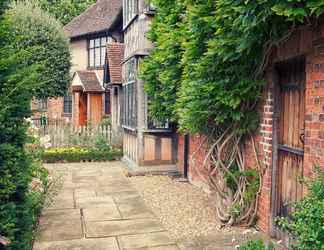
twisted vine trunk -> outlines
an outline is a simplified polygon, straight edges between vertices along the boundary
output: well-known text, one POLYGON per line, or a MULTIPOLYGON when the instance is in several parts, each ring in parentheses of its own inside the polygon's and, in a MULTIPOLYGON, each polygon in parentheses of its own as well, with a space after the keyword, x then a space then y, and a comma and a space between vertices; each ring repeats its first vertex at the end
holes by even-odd
POLYGON ((192 156, 191 160, 193 168, 198 174, 203 179, 207 182, 216 195, 216 204, 217 214, 224 226, 229 226, 243 224, 250 226, 254 223, 258 207, 257 201, 262 187, 262 178, 264 171, 258 160, 258 156, 254 139, 252 135, 244 136, 238 133, 235 128, 228 128, 222 132, 216 135, 212 135, 203 140, 192 156), (251 174, 253 170, 247 166, 245 156, 244 144, 247 140, 251 140, 256 162, 256 166, 253 173, 256 174, 251 174), (207 177, 203 177, 203 175, 197 167, 195 156, 202 146, 207 143, 209 147, 203 163, 203 169, 208 173, 207 177))

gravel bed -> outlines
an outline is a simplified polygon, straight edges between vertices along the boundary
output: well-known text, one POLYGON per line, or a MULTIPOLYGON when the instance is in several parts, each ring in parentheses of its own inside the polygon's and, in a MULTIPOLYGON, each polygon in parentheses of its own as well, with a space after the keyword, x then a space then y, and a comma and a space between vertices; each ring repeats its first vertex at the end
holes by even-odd
POLYGON ((135 177, 131 177, 130 180, 148 205, 160 220, 164 226, 170 232, 172 239, 188 239, 201 236, 205 236, 216 233, 220 231, 215 208, 211 206, 207 194, 200 189, 188 183, 181 182, 166 176, 137 176, 135 177))

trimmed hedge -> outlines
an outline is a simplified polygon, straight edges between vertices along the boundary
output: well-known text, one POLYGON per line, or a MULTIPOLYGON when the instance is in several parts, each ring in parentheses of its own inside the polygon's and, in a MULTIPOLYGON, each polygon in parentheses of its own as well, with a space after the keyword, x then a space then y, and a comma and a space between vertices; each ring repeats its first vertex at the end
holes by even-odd
POLYGON ((47 163, 58 163, 71 162, 75 162, 96 161, 94 162, 103 161, 108 161, 117 160, 122 157, 122 151, 119 149, 109 148, 103 149, 91 148, 72 147, 68 148, 59 148, 47 149, 43 154, 43 161, 47 163))

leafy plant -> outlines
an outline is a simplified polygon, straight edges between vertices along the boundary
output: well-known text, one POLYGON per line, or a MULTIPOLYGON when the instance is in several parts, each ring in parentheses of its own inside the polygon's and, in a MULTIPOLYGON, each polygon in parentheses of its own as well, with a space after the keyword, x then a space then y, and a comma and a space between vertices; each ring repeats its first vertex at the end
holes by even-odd
POLYGON ((68 23, 75 17, 79 15, 84 11, 92 4, 96 2, 96 0, 59 0, 52 1, 46 0, 35 0, 35 2, 39 4, 41 8, 55 16, 60 22, 64 25, 68 23))
POLYGON ((238 248, 240 250, 275 250, 275 248, 271 245, 266 246, 261 240, 257 240, 253 241, 252 240, 245 243, 238 248))
POLYGON ((314 171, 315 178, 313 180, 309 180, 305 182, 308 188, 309 193, 307 194, 305 198, 295 204, 293 211, 290 218, 278 218, 277 223, 281 229, 288 232, 292 236, 295 241, 293 244, 293 248, 297 250, 310 250, 317 249, 321 250, 324 249, 324 171, 317 167, 314 171))
POLYGON ((68 43, 62 35, 61 29, 58 23, 29 2, 22 1, 8 5, 9 1, 0 1, 0 103, 1 107, 0 112, 0 235, 10 239, 11 243, 6 249, 30 250, 33 237, 33 232, 42 203, 43 194, 46 189, 46 179, 47 173, 40 165, 38 158, 40 153, 37 149, 36 142, 31 142, 27 132, 29 124, 24 119, 31 114, 30 105, 33 96, 50 96, 64 92, 68 82, 69 60, 68 43))
MULTIPOLYGON (((26 60, 26 64, 38 64, 41 69, 41 73, 39 75, 35 85, 30 90, 33 95, 40 98, 44 98, 56 96, 63 96, 66 92, 67 87, 70 80, 70 69, 71 65, 70 60, 69 44, 67 39, 64 34, 62 27, 57 20, 47 13, 43 11, 36 5, 30 1, 20 1, 22 2, 12 3, 10 8, 5 14, 5 18, 10 22, 9 31, 13 37, 15 35, 15 40, 13 44, 10 44, 17 50, 26 50, 32 52, 26 60)), ((18 89, 12 94, 15 94, 18 89)))
POLYGON ((122 150, 116 149, 109 147, 91 148, 71 147, 66 148, 54 148, 45 150, 43 157, 44 162, 50 163, 65 162, 72 162, 93 161, 110 161, 119 159, 122 155, 122 150))

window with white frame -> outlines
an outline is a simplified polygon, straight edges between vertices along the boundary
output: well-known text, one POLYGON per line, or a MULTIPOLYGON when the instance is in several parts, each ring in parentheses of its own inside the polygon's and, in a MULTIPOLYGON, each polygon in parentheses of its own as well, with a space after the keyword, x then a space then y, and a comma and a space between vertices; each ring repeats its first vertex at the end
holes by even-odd
POLYGON ((124 97, 123 112, 124 116, 123 117, 123 125, 127 127, 134 128, 136 127, 137 123, 137 108, 136 87, 136 71, 137 65, 136 58, 132 58, 126 62, 124 66, 124 78, 123 83, 124 81, 123 88, 124 97))
POLYGON ((91 68, 98 68, 103 67, 105 63, 106 47, 106 46, 108 42, 112 42, 112 38, 104 36, 105 37, 100 37, 88 40, 88 67, 91 68))
POLYGON ((128 24, 138 13, 138 0, 123 0, 123 23, 124 27, 128 25, 128 24))

